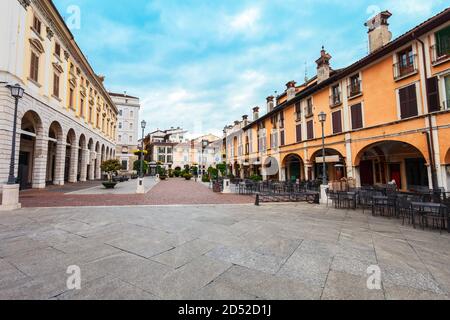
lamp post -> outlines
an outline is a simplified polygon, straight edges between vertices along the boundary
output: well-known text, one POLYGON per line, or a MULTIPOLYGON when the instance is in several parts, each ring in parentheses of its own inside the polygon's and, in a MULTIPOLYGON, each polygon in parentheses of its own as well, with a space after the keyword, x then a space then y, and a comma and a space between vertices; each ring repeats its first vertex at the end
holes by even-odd
POLYGON ((139 194, 144 194, 145 192, 145 187, 143 182, 144 176, 143 170, 144 152, 144 137, 145 129, 147 124, 145 120, 144 119, 141 123, 142 133, 141 149, 140 156, 140 172, 139 176, 137 189, 136 193, 139 194))
POLYGON ((17 209, 21 207, 19 203, 19 187, 16 183, 15 170, 16 146, 17 122, 18 107, 19 101, 23 96, 25 90, 18 84, 6 86, 10 89, 11 96, 15 99, 15 104, 13 121, 12 142, 10 163, 8 179, 7 185, 3 187, 2 204, 0 210, 8 210, 17 209))
POLYGON ((140 163, 140 178, 142 178, 144 177, 143 170, 144 150, 144 137, 146 125, 147 124, 145 120, 144 119, 141 123, 142 133, 141 154, 140 163))
POLYGON ((201 176, 203 176, 203 170, 205 165, 204 156, 204 152, 207 147, 208 147, 209 143, 209 141, 207 140, 202 140, 202 146, 201 163, 201 176))
POLYGON ((325 112, 321 112, 318 116, 320 122, 322 127, 322 150, 323 170, 323 174, 322 185, 324 185, 324 186, 328 184, 326 168, 326 164, 325 157, 326 157, 325 150, 325 136, 324 125, 326 121, 327 116, 325 112))

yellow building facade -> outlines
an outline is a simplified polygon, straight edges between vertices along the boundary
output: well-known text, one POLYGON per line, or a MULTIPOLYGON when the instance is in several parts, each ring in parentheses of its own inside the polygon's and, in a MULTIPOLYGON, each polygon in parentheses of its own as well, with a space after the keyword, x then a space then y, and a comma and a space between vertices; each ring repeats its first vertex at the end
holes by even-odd
POLYGON ((353 179, 358 186, 385 184, 394 180, 401 190, 432 188, 450 189, 450 11, 449 8, 391 42, 388 20, 391 15, 387 10, 366 23, 369 33, 370 54, 346 68, 333 70, 331 66, 332 56, 323 49, 317 62, 317 76, 299 86, 293 81, 287 83, 285 92, 280 97, 267 97, 267 114, 259 116, 259 108, 255 108, 251 122, 246 116, 225 129, 227 140, 227 162, 234 175, 243 178, 260 173, 265 179, 288 180, 310 180, 321 179, 323 175, 322 168, 325 160, 329 181, 353 179), (323 111, 327 116, 324 128, 326 155, 322 158, 322 125, 317 116, 323 111))
MULTIPOLYGON (((1 148, 6 151, 10 150, 12 129, 14 103, 6 85, 18 83, 25 89, 25 95, 19 104, 17 144, 16 175, 22 187, 44 188, 48 184, 62 185, 67 182, 74 182, 99 179, 101 175, 100 162, 115 156, 115 141, 118 111, 103 84, 104 77, 96 74, 75 41, 72 34, 52 1, 6 0, 0 3, 2 33, 0 39, 3 48, 8 48, 0 56, 1 108, 6 111, 0 118, 0 135, 9 139, 2 139, 1 148)), ((9 161, 6 156, 0 167, 0 185, 7 180, 9 161)))

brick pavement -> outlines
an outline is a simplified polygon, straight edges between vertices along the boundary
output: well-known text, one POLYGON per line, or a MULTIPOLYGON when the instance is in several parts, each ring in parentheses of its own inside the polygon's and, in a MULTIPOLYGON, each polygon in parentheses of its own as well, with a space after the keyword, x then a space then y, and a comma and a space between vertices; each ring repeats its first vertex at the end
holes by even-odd
MULTIPOLYGON (((179 205, 202 204, 249 204, 254 202, 253 197, 245 196, 216 194, 202 184, 191 181, 186 181, 182 179, 169 179, 171 180, 161 182, 148 193, 144 195, 85 195, 63 194, 59 188, 49 188, 45 190, 29 190, 21 193, 20 199, 23 208, 42 207, 103 206, 155 205, 179 205)), ((68 191, 74 189, 68 186, 68 191)), ((92 187, 92 184, 88 186, 92 187)))

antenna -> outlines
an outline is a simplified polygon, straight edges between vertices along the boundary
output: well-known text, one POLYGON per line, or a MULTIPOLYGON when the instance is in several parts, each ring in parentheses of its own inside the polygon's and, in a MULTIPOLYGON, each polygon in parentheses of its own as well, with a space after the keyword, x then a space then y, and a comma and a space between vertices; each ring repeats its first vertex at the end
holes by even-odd
POLYGON ((307 62, 305 59, 305 79, 304 77, 305 83, 307 83, 309 79, 308 78, 308 71, 307 66, 307 62))

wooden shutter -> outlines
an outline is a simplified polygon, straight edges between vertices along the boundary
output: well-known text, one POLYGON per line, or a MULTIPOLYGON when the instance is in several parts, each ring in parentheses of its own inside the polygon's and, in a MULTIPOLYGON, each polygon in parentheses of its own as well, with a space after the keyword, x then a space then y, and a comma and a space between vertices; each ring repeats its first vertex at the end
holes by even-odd
POLYGON ((283 146, 285 145, 285 132, 283 131, 281 131, 280 136, 280 145, 283 146))
POLYGON ((332 115, 333 127, 333 133, 336 134, 341 133, 342 131, 342 123, 341 116, 341 112, 340 110, 336 112, 335 111, 332 115))
POLYGON ((314 125, 313 120, 312 120, 307 123, 307 135, 308 140, 313 139, 314 139, 314 125))
POLYGON ((302 140, 302 125, 300 124, 299 123, 296 127, 296 140, 297 142, 301 142, 302 140))
POLYGON ((399 94, 401 114, 401 118, 403 119, 413 117, 418 115, 417 99, 416 92, 416 87, 414 83, 413 85, 403 88, 399 90, 399 94))
POLYGON ((358 105, 354 105, 351 107, 352 127, 353 130, 359 129, 363 127, 362 110, 362 105, 360 104, 356 104, 358 105))
POLYGON ((437 77, 435 77, 427 79, 428 95, 428 111, 431 112, 435 112, 440 110, 440 99, 439 94, 438 81, 437 77))

